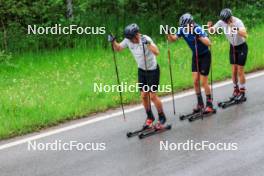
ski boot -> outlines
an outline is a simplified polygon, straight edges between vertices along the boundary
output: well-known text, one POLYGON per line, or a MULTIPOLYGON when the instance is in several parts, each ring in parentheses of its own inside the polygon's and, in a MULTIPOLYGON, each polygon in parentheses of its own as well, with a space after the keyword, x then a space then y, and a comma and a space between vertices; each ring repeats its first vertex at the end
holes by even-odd
POLYGON ((159 130, 163 128, 164 128, 164 124, 166 123, 166 118, 164 114, 165 113, 160 113, 159 115, 159 119, 155 126, 155 129, 159 130))
POLYGON ((207 99, 206 106, 206 108, 204 110, 204 114, 214 113, 215 111, 215 109, 213 107, 212 99, 207 99))
POLYGON ((204 109, 204 104, 197 104, 197 107, 193 109, 193 113, 198 113, 203 111, 204 109))
POLYGON ((245 101, 246 101, 245 90, 245 88, 240 88, 239 93, 235 99, 236 103, 241 103, 245 101))
POLYGON ((237 86, 235 86, 233 92, 232 97, 231 95, 230 100, 235 100, 236 98, 240 93, 239 87, 237 86))
POLYGON ((153 118, 147 118, 144 124, 143 123, 143 127, 144 131, 146 129, 152 128, 153 127, 153 123, 155 119, 153 118))

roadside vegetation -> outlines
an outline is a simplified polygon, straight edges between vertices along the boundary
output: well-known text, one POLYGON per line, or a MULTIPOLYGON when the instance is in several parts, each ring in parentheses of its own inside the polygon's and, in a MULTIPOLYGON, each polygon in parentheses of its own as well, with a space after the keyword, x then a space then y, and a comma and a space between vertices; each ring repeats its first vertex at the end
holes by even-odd
MULTIPOLYGON (((184 1, 166 0, 160 1, 138 0, 75 0, 61 0, 47 1, 37 0, 33 2, 29 0, 6 0, 1 2, 0 15, 0 139, 16 136, 39 130, 68 120, 80 118, 90 114, 109 109, 119 107, 119 96, 117 92, 106 93, 93 91, 94 83, 101 83, 111 85, 116 84, 115 69, 113 63, 110 46, 106 39, 107 34, 111 31, 120 42, 123 36, 123 29, 128 23, 136 22, 140 27, 142 33, 151 36, 160 49, 158 60, 161 70, 161 85, 170 84, 167 55, 167 49, 165 37, 159 34, 159 26, 167 24, 177 28, 179 16, 186 12, 191 12, 198 24, 205 24, 209 20, 216 22, 221 9, 225 7, 231 8, 236 16, 242 19, 248 28, 249 34, 248 42, 249 48, 249 54, 246 71, 251 71, 264 68, 264 55, 262 51, 264 47, 263 0, 251 0, 241 1, 237 0, 205 1, 184 1), (45 27, 52 26, 56 24, 67 26, 74 24, 80 26, 107 27, 105 35, 27 35, 27 25, 35 25, 45 27)), ((171 51, 175 92, 191 87, 191 53, 183 40, 170 45, 171 51)), ((229 51, 229 45, 224 36, 211 36, 213 42, 212 51, 213 61, 214 81, 230 78, 229 51)), ((128 50, 117 54, 117 60, 121 81, 128 84, 133 84, 137 82, 137 66, 130 52, 128 50)), ((124 103, 129 104, 139 102, 139 92, 133 93, 124 93, 124 103)))
MULTIPOLYGON (((19 135, 38 130, 42 128, 57 124, 66 120, 78 118, 96 112, 119 106, 119 95, 117 92, 101 93, 93 91, 94 83, 100 83, 112 85, 116 83, 115 71, 113 63, 111 50, 91 49, 68 49, 38 52, 29 52, 21 54, 15 54, 11 60, 0 62, 0 138, 4 138, 19 135)), ((172 60, 174 83, 176 91, 191 87, 192 83, 191 76, 191 53, 183 40, 177 43, 170 44, 172 60)), ((217 36, 212 38, 213 44, 212 48, 214 81, 225 79, 230 77, 229 53, 229 45, 224 36, 217 36)), ((264 47, 264 26, 259 26, 250 30, 248 39, 249 53, 246 69, 248 71, 264 68, 264 55, 262 51, 264 47)), ((117 54, 117 60, 121 81, 130 84, 137 83, 137 67, 133 58, 129 51, 125 51, 117 54)), ((165 41, 157 43, 161 52, 158 58, 161 70, 161 85, 170 84, 167 56, 167 47, 165 41)), ((139 102, 139 93, 124 93, 124 101, 126 104, 139 102)))

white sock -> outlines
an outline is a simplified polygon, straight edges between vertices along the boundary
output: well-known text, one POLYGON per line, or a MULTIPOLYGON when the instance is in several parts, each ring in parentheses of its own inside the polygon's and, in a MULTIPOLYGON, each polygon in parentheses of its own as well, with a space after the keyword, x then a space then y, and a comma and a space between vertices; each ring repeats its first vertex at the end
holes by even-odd
POLYGON ((240 84, 240 89, 243 88, 241 89, 245 89, 245 84, 240 84))
POLYGON ((233 87, 235 88, 239 86, 238 85, 237 83, 233 83, 233 87))

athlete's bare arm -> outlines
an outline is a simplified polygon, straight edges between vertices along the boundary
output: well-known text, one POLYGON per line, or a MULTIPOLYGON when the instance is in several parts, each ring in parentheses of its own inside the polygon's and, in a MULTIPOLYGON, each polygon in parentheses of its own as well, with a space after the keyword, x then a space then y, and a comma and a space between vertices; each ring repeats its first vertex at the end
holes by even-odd
POLYGON ((238 28, 238 34, 243 37, 246 38, 247 38, 248 34, 247 33, 246 28, 238 28))
POLYGON ((147 45, 148 49, 155 55, 157 55, 155 56, 159 55, 159 50, 156 45, 150 43, 150 44, 147 45))
POLYGON ((125 48, 122 48, 120 44, 115 40, 113 42, 113 47, 115 51, 121 51, 125 48))

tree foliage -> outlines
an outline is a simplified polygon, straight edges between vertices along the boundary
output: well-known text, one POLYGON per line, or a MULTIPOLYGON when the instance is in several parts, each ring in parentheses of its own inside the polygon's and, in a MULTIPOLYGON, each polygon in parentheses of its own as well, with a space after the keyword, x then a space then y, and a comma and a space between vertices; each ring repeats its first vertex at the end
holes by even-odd
POLYGON ((139 23, 146 33, 155 35, 154 29, 160 24, 176 24, 180 15, 186 12, 192 13, 198 22, 204 22, 208 20, 217 20, 219 12, 222 8, 227 7, 231 8, 237 16, 243 19, 247 25, 251 27, 256 24, 263 21, 263 14, 264 0, 247 0, 243 1, 237 0, 201 0, 197 1, 189 0, 103 0, 44 0, 37 0, 33 1, 29 0, 0 0, 0 32, 1 50, 19 51, 37 49, 71 47, 75 47, 84 41, 85 45, 97 45, 103 43, 89 36, 83 39, 83 36, 26 36, 27 25, 34 24, 44 26, 50 26, 56 24, 61 24, 65 25, 69 24, 102 26, 106 26, 109 31, 112 31, 120 35, 125 25, 131 22, 135 22, 139 23))

